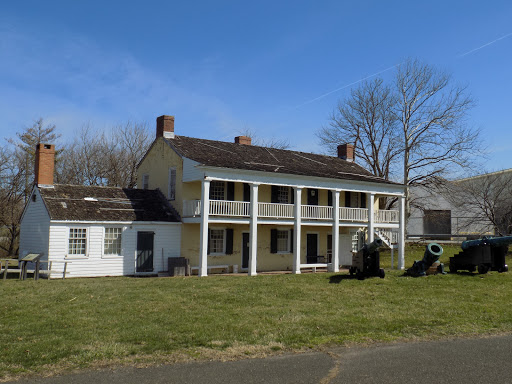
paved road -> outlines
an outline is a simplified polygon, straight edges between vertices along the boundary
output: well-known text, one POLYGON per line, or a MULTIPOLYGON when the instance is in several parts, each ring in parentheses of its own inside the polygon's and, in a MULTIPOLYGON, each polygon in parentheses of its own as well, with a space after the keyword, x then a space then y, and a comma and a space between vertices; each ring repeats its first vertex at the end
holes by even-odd
POLYGON ((406 343, 366 347, 344 348, 336 348, 325 352, 280 356, 263 359, 252 359, 225 363, 217 362, 189 363, 140 369, 132 368, 120 368, 111 370, 91 371, 71 375, 42 379, 23 380, 17 383, 33 384, 37 383, 50 384, 117 384, 202 383, 222 384, 241 383, 245 384, 260 383, 270 384, 305 383, 333 384, 338 383, 431 383, 512 383, 512 335, 477 339, 464 339, 445 341, 406 343))

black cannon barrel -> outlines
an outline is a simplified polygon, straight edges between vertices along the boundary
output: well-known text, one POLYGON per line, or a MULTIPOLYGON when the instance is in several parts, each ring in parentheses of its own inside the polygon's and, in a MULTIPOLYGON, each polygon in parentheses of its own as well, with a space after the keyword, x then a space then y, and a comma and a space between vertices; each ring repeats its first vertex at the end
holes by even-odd
POLYGON ((472 247, 476 247, 486 245, 496 246, 500 246, 512 244, 512 236, 494 237, 490 236, 488 237, 484 237, 480 239, 474 240, 469 240, 462 242, 461 247, 464 250, 468 249, 472 247))
POLYGON ((383 241, 378 237, 376 237, 374 241, 368 244, 366 244, 366 248, 369 253, 373 253, 374 252, 383 245, 383 241))

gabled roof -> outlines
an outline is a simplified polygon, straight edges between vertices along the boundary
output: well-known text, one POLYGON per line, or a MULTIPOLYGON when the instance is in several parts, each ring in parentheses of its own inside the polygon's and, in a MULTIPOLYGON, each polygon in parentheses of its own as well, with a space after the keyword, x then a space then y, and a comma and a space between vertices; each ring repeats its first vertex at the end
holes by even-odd
POLYGON ((179 215, 159 190, 123 189, 125 188, 74 185, 61 185, 57 184, 52 187, 39 187, 40 193, 48 210, 51 220, 84 221, 147 221, 180 222, 179 215))
POLYGON ((176 136, 172 139, 165 139, 181 156, 195 161, 206 166, 287 174, 347 180, 354 180, 392 184, 398 184, 375 176, 358 164, 335 157, 309 153, 287 150, 240 144, 179 136, 176 136))

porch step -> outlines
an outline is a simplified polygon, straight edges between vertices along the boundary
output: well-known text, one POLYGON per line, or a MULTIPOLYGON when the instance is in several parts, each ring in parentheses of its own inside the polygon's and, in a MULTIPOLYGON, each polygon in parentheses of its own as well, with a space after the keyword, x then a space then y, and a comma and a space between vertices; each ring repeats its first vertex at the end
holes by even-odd
POLYGON ((168 272, 169 271, 161 271, 163 272, 158 272, 158 277, 168 277, 170 276, 168 272))

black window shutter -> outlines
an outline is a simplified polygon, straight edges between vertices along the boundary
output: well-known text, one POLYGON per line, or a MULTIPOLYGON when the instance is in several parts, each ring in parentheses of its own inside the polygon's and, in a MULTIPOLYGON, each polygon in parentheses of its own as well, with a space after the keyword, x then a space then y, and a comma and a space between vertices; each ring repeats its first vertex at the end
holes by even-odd
POLYGON ((328 195, 328 206, 333 206, 333 192, 329 190, 327 191, 328 195))
POLYGON ((251 188, 249 184, 248 183, 244 183, 243 186, 243 201, 245 202, 249 202, 250 200, 250 192, 251 194, 250 188, 251 188))
POLYGON ((271 188, 271 203, 278 203, 278 187, 274 185, 272 185, 271 188))
POLYGON ((233 229, 228 229, 230 228, 226 229, 226 247, 225 254, 233 254, 233 229))
POLYGON ((294 229, 291 229, 290 232, 290 252, 293 253, 293 249, 294 233, 294 229))
POLYGON ((235 186, 234 182, 227 182, 227 200, 230 201, 234 201, 234 197, 235 191, 234 192, 235 186))
POLYGON ((351 207, 351 192, 349 191, 345 191, 345 207, 351 207))
POLYGON ((361 202, 360 206, 362 207, 360 208, 367 208, 366 203, 366 195, 365 193, 361 193, 360 196, 361 202))
POLYGON ((270 252, 273 253, 277 253, 277 229, 271 229, 271 237, 270 252))
POLYGON ((290 187, 289 188, 289 198, 290 204, 294 204, 295 192, 294 188, 290 187))
POLYGON ((210 254, 210 243, 211 235, 211 231, 208 227, 208 233, 207 248, 207 254, 210 254))

